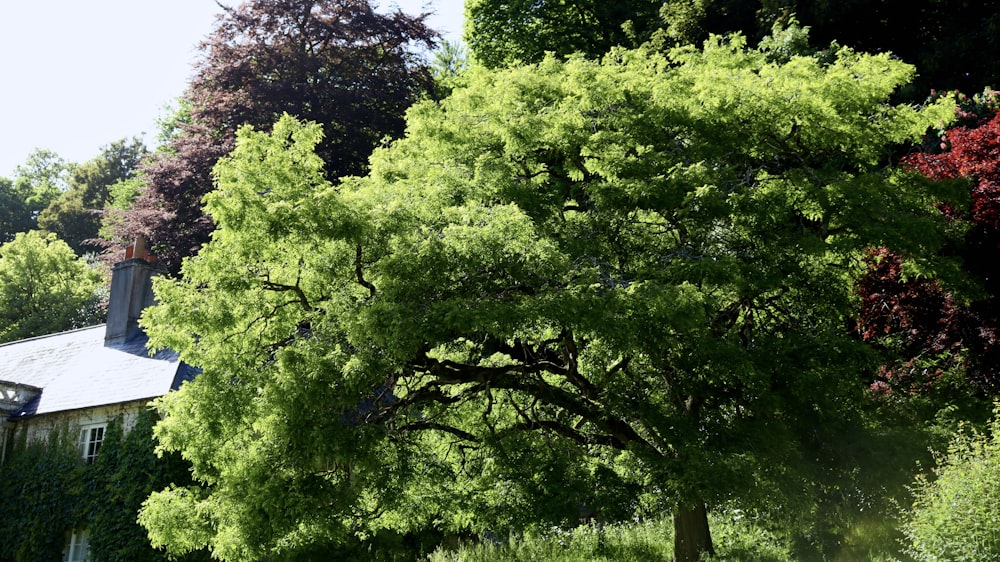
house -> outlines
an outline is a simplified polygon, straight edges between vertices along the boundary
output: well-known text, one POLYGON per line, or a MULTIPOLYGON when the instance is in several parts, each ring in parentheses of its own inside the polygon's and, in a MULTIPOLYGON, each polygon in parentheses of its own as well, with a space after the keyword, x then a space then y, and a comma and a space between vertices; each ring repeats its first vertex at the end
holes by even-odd
MULTIPOLYGON (((150 354, 147 348, 147 338, 137 323, 142 310, 153 302, 151 279, 163 271, 138 243, 130 258, 115 265, 112 272, 111 291, 106 324, 9 343, 0 346, 0 464, 6 458, 15 440, 43 440, 56 428, 68 427, 79 434, 79 452, 85 463, 92 463, 99 453, 108 422, 118 418, 127 432, 139 413, 153 399, 165 394, 193 376, 194 370, 179 361, 176 353, 168 350, 150 354)), ((67 539, 64 561, 83 561, 87 555, 86 531, 73 531, 67 539)))

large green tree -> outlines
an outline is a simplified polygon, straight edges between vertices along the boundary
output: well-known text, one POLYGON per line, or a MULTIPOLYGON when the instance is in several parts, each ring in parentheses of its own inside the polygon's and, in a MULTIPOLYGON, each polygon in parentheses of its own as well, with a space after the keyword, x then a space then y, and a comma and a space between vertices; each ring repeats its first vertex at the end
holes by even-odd
POLYGON ((0 246, 0 341, 9 341, 48 334, 98 323, 100 317, 98 288, 103 284, 100 273, 76 255, 70 247, 53 234, 43 234, 36 230, 17 234, 13 240, 0 246))
POLYGON ((217 190, 206 196, 206 208, 218 227, 211 242, 184 264, 182 279, 157 281, 158 304, 142 320, 155 345, 173 348, 204 373, 158 403, 165 417, 155 431, 163 449, 182 451, 203 487, 172 487, 150 497, 141 516, 154 542, 178 553, 207 544, 221 559, 291 558, 296 549, 347 542, 350 537, 434 525, 454 530, 513 530, 540 514, 539 501, 612 513, 674 512, 677 562, 713 551, 706 512, 723 504, 784 504, 808 465, 832 460, 828 442, 846 428, 875 359, 849 330, 865 248, 886 244, 910 255, 916 272, 951 272, 951 263, 931 257, 945 238, 938 203, 950 194, 932 191, 918 175, 885 166, 894 149, 954 114, 947 100, 923 109, 887 103, 914 69, 886 55, 862 55, 842 48, 829 63, 802 56, 781 64, 736 38, 659 56, 640 51, 618 51, 600 63, 576 57, 496 72, 470 70, 466 84, 440 103, 425 101, 409 110, 407 136, 374 153, 369 176, 330 183, 315 152, 322 130, 284 117, 270 134, 243 129, 233 153, 216 166, 217 190))

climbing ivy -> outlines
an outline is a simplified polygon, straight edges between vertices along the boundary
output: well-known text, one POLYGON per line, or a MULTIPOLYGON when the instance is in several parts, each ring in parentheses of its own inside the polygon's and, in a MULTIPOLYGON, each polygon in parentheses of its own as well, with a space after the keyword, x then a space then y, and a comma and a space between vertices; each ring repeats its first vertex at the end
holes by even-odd
MULTIPOLYGON (((190 478, 187 466, 177 455, 156 456, 151 429, 157 417, 153 410, 143 410, 130 432, 123 432, 121 419, 115 419, 108 424, 100 453, 92 466, 84 464, 77 450, 76 434, 65 427, 53 432, 45 442, 16 442, 0 469, 0 543, 0 562, 20 562, 61 559, 67 535, 72 529, 89 528, 90 561, 95 562, 156 562, 168 560, 166 553, 152 548, 143 528, 135 522, 141 502, 153 491, 171 484, 187 484, 190 478)), ((194 552, 180 559, 193 562, 210 559, 206 552, 194 552)))
POLYGON ((60 560, 66 532, 82 523, 82 488, 83 464, 66 427, 52 432, 46 442, 17 443, 0 468, 0 535, 0 562, 26 562, 38 560, 60 560))

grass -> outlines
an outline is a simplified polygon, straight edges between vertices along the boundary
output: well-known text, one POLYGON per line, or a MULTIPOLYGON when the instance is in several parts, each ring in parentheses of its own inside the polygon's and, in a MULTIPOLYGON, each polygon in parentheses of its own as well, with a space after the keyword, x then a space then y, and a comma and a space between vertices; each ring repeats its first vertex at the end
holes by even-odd
MULTIPOLYGON (((669 518, 605 526, 585 525, 572 530, 556 529, 527 534, 504 541, 469 542, 450 548, 440 547, 427 558, 430 562, 669 562, 672 558, 672 524, 669 518)), ((760 525, 748 520, 731 517, 713 516, 710 521, 716 553, 715 562, 856 562, 860 561, 883 562, 904 562, 911 560, 903 554, 896 520, 876 517, 860 517, 834 549, 821 552, 803 547, 760 525)))
MULTIPOLYGON (((710 514, 710 525, 716 550, 714 561, 749 562, 911 562, 900 527, 902 511, 912 503, 911 488, 914 476, 934 464, 928 449, 939 450, 953 432, 950 419, 966 419, 955 407, 935 413, 934 421, 914 429, 907 410, 890 410, 898 419, 882 415, 873 427, 844 432, 844 441, 828 444, 835 457, 845 459, 840 468, 854 468, 843 481, 836 482, 826 500, 817 502, 813 513, 804 520, 779 513, 764 513, 757 517, 743 516, 737 511, 710 514)), ((666 562, 672 559, 672 521, 668 518, 602 526, 585 526, 574 529, 551 529, 512 537, 507 540, 477 541, 441 546, 426 558, 431 562, 601 562, 666 562)))
MULTIPOLYGON (((429 562, 663 562, 672 559, 672 524, 669 518, 605 526, 585 525, 572 530, 552 529, 544 532, 528 534, 505 541, 468 543, 453 549, 440 548, 429 556, 429 562)), ((725 523, 714 517, 712 523, 717 554, 715 560, 739 562, 780 562, 791 560, 787 545, 772 533, 758 527, 744 523, 725 523)))

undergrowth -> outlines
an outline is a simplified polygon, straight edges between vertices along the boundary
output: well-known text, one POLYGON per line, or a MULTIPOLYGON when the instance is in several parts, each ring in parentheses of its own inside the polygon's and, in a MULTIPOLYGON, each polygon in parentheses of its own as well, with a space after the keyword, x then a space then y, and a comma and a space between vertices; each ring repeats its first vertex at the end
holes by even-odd
MULTIPOLYGON (((440 548, 429 556, 429 562, 656 562, 672 560, 672 524, 669 518, 662 519, 603 526, 587 525, 569 530, 555 528, 541 532, 530 533, 504 541, 490 541, 466 543, 455 549, 440 548)), ((712 523, 717 556, 712 560, 740 562, 780 562, 791 560, 788 546, 776 535, 760 527, 747 523, 737 523, 714 517, 712 523)))

